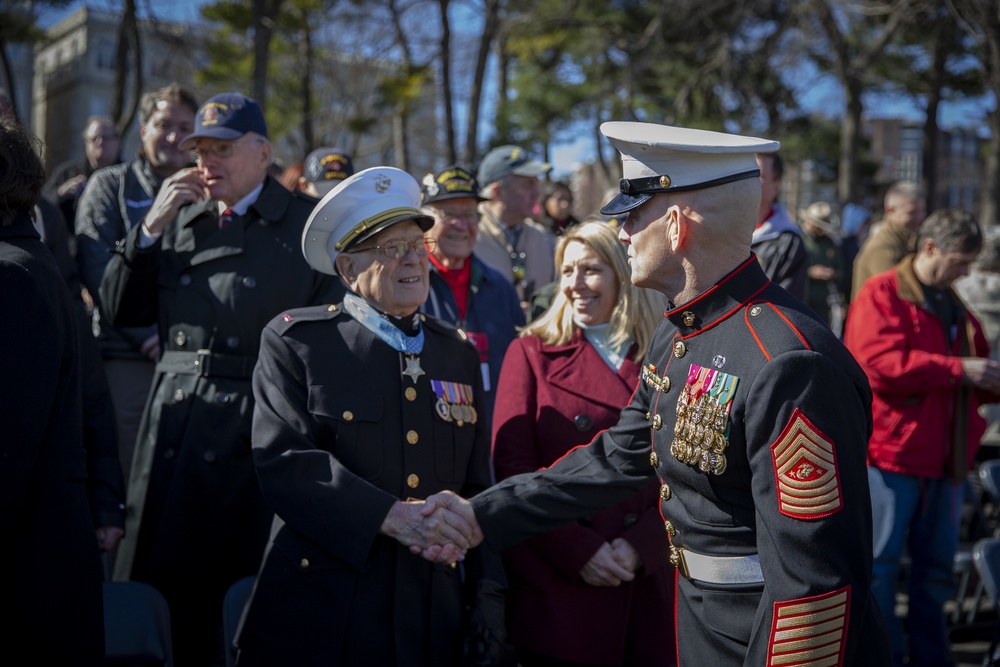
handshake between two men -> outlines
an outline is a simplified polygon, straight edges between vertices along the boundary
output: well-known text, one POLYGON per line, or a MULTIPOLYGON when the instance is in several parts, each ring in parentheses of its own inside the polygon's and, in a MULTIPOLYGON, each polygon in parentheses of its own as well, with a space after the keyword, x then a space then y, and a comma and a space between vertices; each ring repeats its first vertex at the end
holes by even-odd
POLYGON ((381 532, 395 539, 409 548, 411 552, 431 561, 441 563, 452 563, 463 560, 467 551, 479 545, 484 538, 470 502, 447 490, 430 496, 424 501, 399 501, 393 505, 382 524, 381 532))
MULTIPOLYGON (((381 527, 382 533, 395 539, 408 548, 414 554, 436 563, 452 563, 463 560, 468 550, 477 547, 485 539, 472 505, 469 501, 449 491, 444 491, 430 496, 424 501, 397 501, 390 510, 381 527)), ((594 586, 616 586, 634 579, 642 563, 639 553, 626 539, 620 537, 602 545, 581 570, 580 575, 585 582, 594 586)))

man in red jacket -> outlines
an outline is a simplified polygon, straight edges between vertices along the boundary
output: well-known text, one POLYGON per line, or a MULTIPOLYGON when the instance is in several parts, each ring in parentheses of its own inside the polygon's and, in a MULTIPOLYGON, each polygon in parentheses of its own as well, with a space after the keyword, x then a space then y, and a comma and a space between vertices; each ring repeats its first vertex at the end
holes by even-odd
POLYGON ((982 245, 982 233, 972 214, 953 209, 936 211, 923 222, 918 232, 917 253, 904 258, 895 268, 867 280, 850 307, 844 341, 867 374, 873 391, 873 432, 869 442, 868 462, 882 477, 895 503, 893 526, 887 544, 875 556, 872 591, 889 628, 894 665, 901 665, 908 652, 911 665, 945 665, 951 663, 943 606, 953 593, 952 563, 957 546, 961 488, 985 427, 977 409, 980 403, 1000 400, 1000 365, 988 358, 988 346, 979 323, 966 309, 952 289, 952 282, 966 274, 982 245), (912 564, 909 576, 909 645, 905 640, 900 620, 895 615, 895 596, 904 546, 908 546, 912 564))

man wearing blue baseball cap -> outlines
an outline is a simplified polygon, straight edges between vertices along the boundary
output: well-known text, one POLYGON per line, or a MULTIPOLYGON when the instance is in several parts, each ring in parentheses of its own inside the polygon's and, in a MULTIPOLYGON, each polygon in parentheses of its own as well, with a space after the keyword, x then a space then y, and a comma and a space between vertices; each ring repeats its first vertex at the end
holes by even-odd
MULTIPOLYGON (((618 236, 627 247, 634 285, 660 290, 670 301, 650 346, 638 386, 616 425, 539 472, 511 477, 467 502, 445 493, 427 498, 429 508, 444 502, 477 526, 495 551, 618 503, 655 479, 661 484, 658 505, 670 542, 669 561, 678 568, 676 633, 679 665, 846 665, 879 667, 891 664, 886 629, 872 595, 873 529, 866 460, 868 438, 872 431, 872 392, 863 370, 824 322, 782 288, 770 282, 750 248, 762 191, 755 154, 775 152, 777 141, 632 121, 602 124, 601 131, 622 154, 623 172, 618 195, 601 210, 606 214, 627 214, 618 236)), ((457 545, 427 545, 425 557, 447 559, 457 545)))
POLYGON ((145 218, 130 231, 109 262, 100 289, 105 313, 115 326, 158 325, 162 351, 138 434, 128 490, 126 533, 115 564, 115 578, 148 582, 162 591, 170 604, 176 664, 206 665, 222 653, 218 632, 222 599, 230 583, 256 572, 267 537, 271 516, 260 494, 249 454, 253 399, 250 382, 264 325, 284 308, 339 301, 344 289, 335 278, 313 271, 298 251, 301 234, 316 200, 288 191, 268 175, 272 151, 262 110, 254 100, 232 91, 211 97, 197 112, 194 131, 180 145, 194 154, 197 163, 166 178, 145 218))

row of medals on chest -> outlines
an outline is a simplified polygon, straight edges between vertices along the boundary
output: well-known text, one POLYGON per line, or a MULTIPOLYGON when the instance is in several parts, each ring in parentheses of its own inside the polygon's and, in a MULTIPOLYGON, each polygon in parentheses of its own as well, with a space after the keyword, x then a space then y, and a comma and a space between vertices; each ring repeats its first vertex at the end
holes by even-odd
MULTIPOLYGON (((675 409, 676 419, 674 427, 674 438, 670 447, 670 454, 683 463, 697 467, 701 472, 720 475, 726 470, 727 462, 724 451, 728 445, 726 434, 729 423, 728 407, 722 404, 706 391, 694 390, 689 384, 681 390, 675 409)), ((670 387, 670 380, 665 374, 662 378, 655 377, 655 367, 650 366, 649 379, 658 392, 667 392, 670 387)), ((653 428, 658 431, 662 426, 662 417, 657 414, 652 417, 653 428)))
MULTIPOLYGON (((439 417, 446 422, 454 422, 460 427, 466 423, 475 424, 478 420, 478 413, 473 404, 473 397, 471 387, 457 383, 432 381, 432 386, 437 396, 435 409, 439 417)), ((410 378, 415 384, 418 377, 425 374, 420 365, 419 356, 407 352, 404 357, 406 368, 401 374, 410 378)), ((407 391, 413 390, 413 398, 417 395, 411 386, 407 391)), ((408 393, 407 397, 413 400, 408 393)))

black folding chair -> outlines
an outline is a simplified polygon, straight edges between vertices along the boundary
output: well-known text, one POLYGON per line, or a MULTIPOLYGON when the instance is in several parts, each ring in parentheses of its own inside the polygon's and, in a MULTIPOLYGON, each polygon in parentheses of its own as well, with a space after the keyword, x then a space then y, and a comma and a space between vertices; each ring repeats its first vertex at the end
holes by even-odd
POLYGON ((104 605, 106 657, 109 665, 116 667, 173 667, 171 624, 168 604, 160 592, 150 585, 139 582, 104 582, 104 605))
MULTIPOLYGON (((998 590, 1000 590, 1000 538, 985 538, 978 541, 973 548, 973 559, 975 567, 986 592, 995 608, 998 609, 998 590)), ((982 667, 995 667, 1000 665, 1000 620, 998 617, 993 633, 989 649, 984 656, 982 667)))
POLYGON ((235 642, 236 635, 243 612, 252 592, 256 577, 249 576, 241 579, 232 584, 224 597, 223 604, 223 633, 226 667, 234 667, 237 653, 235 642))
POLYGON ((992 510, 988 518, 993 524, 994 531, 997 527, 996 522, 1000 516, 1000 459, 991 459, 981 463, 978 468, 979 480, 983 489, 987 494, 992 510))

